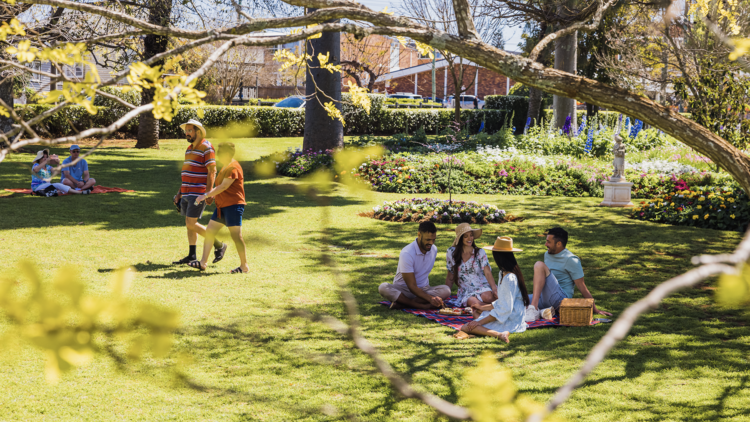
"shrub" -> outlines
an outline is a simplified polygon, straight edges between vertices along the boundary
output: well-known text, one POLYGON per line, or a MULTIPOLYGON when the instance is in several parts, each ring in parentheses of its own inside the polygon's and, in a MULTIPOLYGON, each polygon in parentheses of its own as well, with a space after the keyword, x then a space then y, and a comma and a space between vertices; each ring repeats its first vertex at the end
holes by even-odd
POLYGON ((485 109, 498 110, 504 110, 509 116, 513 115, 511 126, 515 128, 515 133, 518 134, 523 133, 527 117, 529 102, 528 97, 509 95, 505 96, 495 95, 485 96, 485 109))
POLYGON ((682 225, 723 230, 745 231, 750 220, 750 205, 748 197, 742 189, 734 189, 730 187, 690 187, 690 183, 685 183, 682 190, 675 189, 655 197, 649 201, 641 201, 639 205, 631 210, 630 218, 674 225, 682 225))
POLYGON ((303 151, 299 148, 295 150, 289 150, 281 154, 262 158, 261 161, 269 159, 282 159, 274 164, 276 164, 277 173, 285 176, 298 177, 312 172, 322 167, 330 167, 333 162, 333 150, 319 151, 314 151, 311 149, 303 151))
POLYGON ((505 210, 500 210, 497 206, 488 204, 480 204, 474 201, 468 202, 443 200, 432 198, 414 198, 395 201, 385 201, 382 206, 373 207, 372 217, 381 220, 405 222, 410 221, 414 222, 431 221, 438 223, 450 223, 455 224, 466 222, 477 224, 500 223, 511 221, 507 217, 505 210))

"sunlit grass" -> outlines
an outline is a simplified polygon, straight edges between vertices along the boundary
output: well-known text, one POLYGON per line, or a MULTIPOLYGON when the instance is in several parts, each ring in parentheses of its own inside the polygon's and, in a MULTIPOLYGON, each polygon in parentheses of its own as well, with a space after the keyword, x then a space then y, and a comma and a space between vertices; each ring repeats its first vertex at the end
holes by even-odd
MULTIPOLYGON (((130 264, 139 270, 132 294, 180 310, 183 328, 177 337, 177 349, 194 355, 191 377, 209 388, 203 392, 175 386, 166 374, 145 367, 119 374, 105 358, 65 376, 56 387, 44 383, 42 355, 32 348, 0 353, 8 359, 0 363, 0 420, 338 420, 353 415, 363 420, 439 420, 427 406, 397 396, 365 356, 323 326, 298 319, 278 321, 288 310, 298 308, 344 317, 333 280, 318 259, 323 208, 295 188, 302 182, 286 178, 256 179, 246 172, 247 207, 244 227, 252 273, 244 277, 227 273, 238 264, 233 245, 224 261, 203 272, 169 265, 188 251, 184 223, 170 202, 180 183, 179 171, 186 141, 162 141, 159 151, 106 147, 89 159, 92 175, 103 185, 135 189, 135 193, 53 198, 21 196, 0 199, 1 266, 11 272, 21 258, 35 261, 46 280, 67 263, 78 266, 83 281, 94 291, 105 292, 111 269, 130 264)), ((457 342, 451 329, 378 305, 377 285, 393 279, 399 250, 416 236, 416 224, 398 224, 358 217, 357 213, 404 195, 379 193, 359 194, 340 187, 333 193, 330 210, 335 259, 361 305, 363 334, 382 350, 385 359, 422 388, 451 401, 460 401, 464 371, 475 365, 482 350, 489 350, 512 371, 521 392, 544 402, 578 367, 609 326, 531 330, 511 337, 510 346, 485 338, 457 342)), ((676 295, 639 321, 631 334, 558 412, 565 418, 589 420, 745 420, 750 406, 747 320, 736 311, 715 308, 711 283, 676 295)), ((601 199, 460 195, 457 199, 493 204, 525 219, 521 222, 488 226, 479 243, 488 244, 496 235, 510 235, 524 252, 517 255, 528 281, 534 262, 543 256, 543 230, 559 224, 571 232, 570 249, 582 258, 588 286, 601 308, 617 314, 660 282, 691 268, 689 258, 696 254, 730 252, 739 241, 736 233, 652 224, 628 219, 625 210, 596 207, 601 199)), ((300 138, 234 140, 242 162, 302 144, 300 138)), ((21 153, 0 164, 0 188, 21 188, 29 186, 28 166, 34 155, 21 153)), ((445 280, 444 252, 453 239, 453 226, 442 225, 438 237, 439 256, 430 283, 441 283, 445 280)), ((52 149, 63 156, 65 147, 52 149)))

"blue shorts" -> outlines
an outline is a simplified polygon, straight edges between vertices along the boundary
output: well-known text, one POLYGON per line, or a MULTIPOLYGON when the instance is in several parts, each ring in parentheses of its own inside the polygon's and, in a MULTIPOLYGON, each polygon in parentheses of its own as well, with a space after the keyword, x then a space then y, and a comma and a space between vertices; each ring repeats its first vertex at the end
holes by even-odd
POLYGON ((240 204, 221 208, 221 218, 218 217, 219 208, 215 209, 211 219, 212 220, 216 221, 228 227, 237 226, 242 226, 242 218, 244 211, 245 204, 240 204))
MULTIPOLYGON (((538 310, 552 307, 558 310, 563 299, 567 298, 558 281, 551 271, 545 281, 545 285, 540 294, 538 310)), ((533 295, 529 294, 529 298, 531 301, 533 295)))

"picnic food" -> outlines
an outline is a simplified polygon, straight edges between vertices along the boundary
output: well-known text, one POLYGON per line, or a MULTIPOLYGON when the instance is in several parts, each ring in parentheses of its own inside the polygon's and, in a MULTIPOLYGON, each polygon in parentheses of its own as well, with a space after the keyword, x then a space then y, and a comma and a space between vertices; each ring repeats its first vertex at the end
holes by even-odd
POLYGON ((455 316, 468 315, 472 314, 472 312, 471 308, 444 308, 440 309, 439 313, 443 315, 450 315, 455 316))

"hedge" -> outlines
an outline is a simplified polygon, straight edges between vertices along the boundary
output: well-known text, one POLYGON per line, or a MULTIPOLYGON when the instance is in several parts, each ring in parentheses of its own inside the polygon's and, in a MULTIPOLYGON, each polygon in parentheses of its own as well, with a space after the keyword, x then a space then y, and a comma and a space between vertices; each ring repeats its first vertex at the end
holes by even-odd
MULTIPOLYGON (((207 127, 209 136, 238 137, 273 137, 302 135, 304 128, 304 110, 283 108, 248 106, 179 106, 171 122, 161 121, 160 138, 178 138, 184 135, 178 126, 192 119, 198 119, 207 127), (203 109, 204 118, 198 117, 197 109, 203 109), (216 132, 217 128, 225 128, 233 126, 224 132, 216 132)), ((362 110, 347 104, 342 105, 342 113, 347 123, 344 128, 346 135, 412 133, 422 128, 430 135, 447 129, 454 118, 453 109, 388 109, 374 102, 369 115, 362 110)), ((34 129, 48 136, 64 136, 73 134, 91 127, 107 126, 125 113, 125 107, 100 107, 97 115, 89 115, 81 106, 71 106, 48 118, 40 124, 34 125, 34 129)), ((491 133, 498 131, 509 116, 505 111, 461 109, 462 121, 467 122, 470 132, 478 132, 484 120, 484 131, 491 133)), ((17 107, 17 111, 24 119, 28 119, 51 108, 51 105, 28 105, 17 107)), ((133 135, 137 134, 138 119, 136 118, 120 131, 133 135)))

